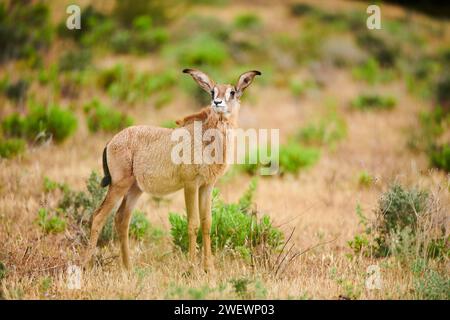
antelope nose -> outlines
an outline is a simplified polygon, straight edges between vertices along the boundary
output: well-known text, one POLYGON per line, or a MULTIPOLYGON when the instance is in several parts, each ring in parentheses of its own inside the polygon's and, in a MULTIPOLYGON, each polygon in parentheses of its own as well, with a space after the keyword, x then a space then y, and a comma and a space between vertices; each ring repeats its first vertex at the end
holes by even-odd
POLYGON ((214 103, 217 107, 220 103, 221 104, 222 101, 220 100, 214 100, 214 103))

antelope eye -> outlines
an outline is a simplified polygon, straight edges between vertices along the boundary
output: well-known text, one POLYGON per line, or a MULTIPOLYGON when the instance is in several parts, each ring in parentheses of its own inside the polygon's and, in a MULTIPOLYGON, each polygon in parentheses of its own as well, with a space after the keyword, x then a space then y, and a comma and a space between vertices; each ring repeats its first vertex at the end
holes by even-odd
POLYGON ((231 91, 230 94, 231 97, 233 98, 235 95, 235 91, 231 91))

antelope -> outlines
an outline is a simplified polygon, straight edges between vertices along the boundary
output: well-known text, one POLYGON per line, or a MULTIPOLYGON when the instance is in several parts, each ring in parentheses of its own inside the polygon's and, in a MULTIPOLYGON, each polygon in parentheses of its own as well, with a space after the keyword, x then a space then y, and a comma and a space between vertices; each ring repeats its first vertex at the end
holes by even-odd
MULTIPOLYGON (((114 220, 120 243, 123 266, 127 269, 131 269, 128 236, 131 213, 138 199, 143 192, 159 196, 166 195, 184 188, 184 192, 188 229, 188 258, 191 263, 195 262, 197 233, 200 225, 203 238, 203 267, 206 272, 212 268, 210 231, 211 227, 211 211, 212 191, 216 182, 227 170, 227 161, 210 164, 175 164, 170 157, 175 143, 171 138, 174 129, 143 125, 129 127, 119 132, 108 142, 103 151, 103 165, 104 177, 101 182, 102 187, 110 186, 103 201, 93 214, 89 241, 84 258, 83 265, 89 263, 95 250, 99 234, 112 210, 121 202, 114 220)), ((218 130, 222 135, 226 135, 226 130, 236 128, 240 106, 240 97, 256 75, 261 75, 260 71, 249 71, 240 75, 236 85, 224 84, 217 84, 206 74, 196 69, 184 69, 183 73, 189 74, 201 88, 211 94, 211 104, 200 111, 177 122, 178 126, 192 133, 195 121, 201 121, 204 129, 213 128, 218 130)), ((222 139, 224 150, 227 146, 226 139, 222 139)))

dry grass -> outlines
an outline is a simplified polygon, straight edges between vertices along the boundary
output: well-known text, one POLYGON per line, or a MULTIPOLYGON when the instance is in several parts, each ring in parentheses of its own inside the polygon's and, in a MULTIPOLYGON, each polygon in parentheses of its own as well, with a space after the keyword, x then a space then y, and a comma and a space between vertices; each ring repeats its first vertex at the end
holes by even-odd
MULTIPOLYGON (((279 128, 284 141, 304 123, 323 110, 325 99, 333 99, 348 124, 348 136, 333 150, 324 150, 320 161, 313 167, 295 176, 261 178, 255 199, 258 210, 270 215, 287 235, 295 227, 292 242, 297 250, 304 250, 323 242, 328 242, 301 255, 277 275, 261 266, 253 268, 241 259, 225 253, 217 253, 215 259, 215 272, 206 275, 200 268, 189 269, 186 256, 174 249, 168 234, 158 243, 131 241, 131 252, 135 267, 129 274, 120 269, 119 248, 117 242, 98 250, 101 263, 83 273, 81 290, 68 290, 66 280, 66 267, 79 259, 82 247, 77 243, 71 242, 68 234, 44 235, 35 222, 38 209, 56 200, 43 194, 43 176, 68 184, 75 189, 81 190, 91 170, 101 171, 101 152, 110 135, 91 135, 83 125, 74 137, 61 146, 49 145, 32 149, 24 155, 12 160, 0 160, 0 259, 8 270, 7 277, 0 281, 0 294, 7 299, 87 299, 240 298, 231 281, 237 279, 250 279, 247 297, 275 299, 337 299, 341 296, 363 299, 413 299, 413 275, 409 269, 393 258, 375 260, 361 256, 349 259, 347 241, 361 231, 355 211, 356 204, 360 204, 366 214, 371 216, 381 193, 392 181, 400 181, 408 185, 419 185, 435 190, 441 188, 440 204, 445 212, 450 212, 449 178, 442 172, 428 171, 424 155, 411 153, 406 147, 407 131, 417 129, 417 113, 424 108, 423 104, 407 94, 403 84, 396 82, 381 89, 396 96, 398 103, 395 109, 387 113, 361 113, 349 110, 346 105, 365 85, 353 82, 347 72, 335 70, 329 72, 333 80, 318 94, 295 101, 284 88, 250 88, 255 99, 253 105, 243 104, 241 122, 242 127, 279 128), (381 267, 383 286, 380 290, 367 290, 365 284, 367 266, 376 264, 381 267), (358 184, 357 175, 365 169, 377 179, 369 188, 361 188, 358 184)), ((159 204, 145 194, 136 207, 145 212, 152 224, 169 231, 168 211, 184 212, 183 194, 178 192, 159 204)), ((159 111, 144 105, 129 111, 140 123, 159 124, 164 120, 177 118, 192 111, 195 107, 180 95, 167 107, 159 111)), ((241 175, 218 185, 225 200, 234 202, 242 193, 250 177, 241 175)), ((271 14, 270 8, 261 5, 258 9, 264 16, 271 14)), ((448 263, 437 267, 449 272, 448 263)), ((287 15, 282 10, 276 9, 276 15, 287 15)), ((83 104, 83 95, 77 103, 83 104)), ((236 4, 235 12, 242 9, 236 4)))

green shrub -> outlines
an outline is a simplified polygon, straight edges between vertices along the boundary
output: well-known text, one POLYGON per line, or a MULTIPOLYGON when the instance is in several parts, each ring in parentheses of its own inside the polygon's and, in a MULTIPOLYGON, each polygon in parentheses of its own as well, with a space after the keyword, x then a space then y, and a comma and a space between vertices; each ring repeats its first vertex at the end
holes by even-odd
POLYGON ((130 31, 128 30, 117 30, 117 31, 113 33, 109 42, 110 45, 113 51, 117 53, 128 53, 133 49, 132 44, 132 35, 130 31))
POLYGON ((399 54, 399 49, 390 44, 388 44, 386 40, 381 37, 376 35, 372 31, 368 30, 361 29, 361 31, 357 33, 356 41, 359 46, 364 49, 375 58, 382 67, 394 67, 396 63, 396 59, 399 54))
POLYGON ((40 60, 39 55, 40 50, 48 47, 51 41, 53 32, 50 22, 50 13, 48 5, 42 2, 24 2, 19 4, 10 2, 2 2, 0 5, 0 42, 2 45, 2 50, 0 50, 0 63, 12 59, 28 59, 33 66, 40 60))
POLYGON ((359 80, 363 80, 372 85, 378 83, 383 82, 387 82, 393 79, 393 74, 391 70, 386 70, 381 68, 377 60, 370 58, 365 62, 358 66, 352 69, 352 74, 355 79, 359 80))
MULTIPOLYGON (((90 229, 90 222, 95 211, 100 205, 106 194, 107 189, 100 186, 101 177, 95 172, 91 172, 86 184, 87 191, 77 191, 71 190, 67 185, 52 181, 46 177, 44 180, 44 190, 46 193, 55 191, 57 189, 61 191, 62 195, 56 207, 49 209, 53 212, 58 213, 64 213, 67 220, 72 228, 75 228, 75 234, 81 240, 85 241, 90 229)), ((138 240, 143 240, 147 238, 154 240, 158 240, 164 235, 163 231, 157 228, 153 227, 142 212, 135 210, 132 214, 129 231, 130 236, 138 240)), ((99 236, 99 245, 102 246, 115 239, 114 224, 114 214, 110 214, 99 236)), ((46 212, 48 209, 40 209, 46 212)))
POLYGON ((0 138, 0 158, 11 158, 15 156, 24 152, 26 143, 23 139, 11 138, 13 139, 7 139, 1 140, 0 138))
POLYGON ((220 41, 208 34, 200 33, 185 41, 175 48, 172 49, 179 64, 183 66, 215 66, 219 66, 223 64, 227 58, 227 47, 220 41))
POLYGON ((7 273, 7 269, 3 262, 0 261, 0 282, 5 278, 7 273))
POLYGON ((260 17, 258 15, 251 13, 244 13, 235 17, 234 22, 235 27, 239 29, 255 29, 261 26, 262 24, 260 17))
POLYGON ((9 83, 5 86, 4 91, 7 98, 13 101, 18 102, 22 102, 26 100, 29 87, 29 82, 24 79, 20 79, 13 83, 9 83))
MULTIPOLYGON (((258 219, 256 215, 251 208, 253 196, 256 186, 256 182, 252 181, 249 189, 241 198, 238 203, 226 204, 219 197, 219 192, 215 189, 213 193, 211 240, 213 250, 229 249, 235 250, 245 257, 251 254, 249 250, 259 245, 266 244, 268 248, 275 249, 279 247, 283 241, 283 235, 281 231, 272 225, 270 217, 266 215, 258 219)), ((171 234, 174 245, 178 247, 183 251, 187 251, 188 247, 187 218, 176 213, 169 213, 169 219, 171 226, 171 234)), ((200 229, 196 240, 200 246, 202 239, 200 229)))
POLYGON ((115 52, 120 53, 127 53, 131 52, 140 53, 147 53, 155 50, 159 48, 168 41, 169 35, 167 30, 162 27, 153 27, 151 18, 146 15, 142 16, 138 16, 133 22, 131 27, 127 29, 117 29, 117 31, 113 32, 110 38, 110 45, 115 52))
POLYGON ((448 143, 442 143, 441 136, 445 135, 450 127, 450 113, 446 113, 442 107, 434 107, 431 111, 421 112, 419 115, 420 129, 412 131, 408 140, 408 146, 412 149, 418 151, 424 151, 428 155, 429 161, 431 166, 449 172, 450 170, 450 147, 448 143))
POLYGON ((450 172, 450 145, 448 142, 447 144, 438 147, 438 146, 434 147, 429 153, 430 162, 432 166, 443 170, 447 172, 450 172))
POLYGON ((298 173, 300 169, 306 168, 311 166, 317 162, 320 156, 320 152, 318 149, 307 147, 303 147, 299 144, 294 142, 289 142, 288 144, 280 146, 279 155, 279 159, 280 171, 283 173, 298 173))
POLYGON ((65 52, 59 59, 59 70, 64 72, 65 71, 78 71, 86 69, 90 65, 92 57, 90 50, 86 49, 81 49, 83 50, 69 51, 65 52))
POLYGON ((26 133, 29 139, 35 139, 37 136, 42 134, 46 136, 50 137, 58 143, 63 141, 76 131, 77 124, 77 120, 75 116, 71 111, 63 109, 56 105, 45 107, 41 105, 34 105, 36 106, 31 106, 25 120, 26 133))
POLYGON ((177 126, 176 122, 172 120, 168 120, 161 123, 161 125, 162 127, 167 128, 176 128, 177 126))
POLYGON ((66 25, 66 17, 58 24, 57 29, 58 36, 63 38, 67 38, 71 39, 80 44, 87 46, 94 44, 98 44, 99 41, 110 33, 111 29, 105 30, 104 26, 108 19, 105 15, 96 9, 91 4, 81 9, 81 14, 82 20, 82 29, 77 29, 69 30, 66 25))
POLYGON ((367 187, 371 185, 373 183, 374 179, 374 178, 371 174, 366 171, 362 171, 361 173, 360 171, 358 178, 358 182, 359 186, 363 187, 367 187))
POLYGON ((91 132, 96 132, 100 131, 107 132, 115 132, 132 125, 133 121, 131 117, 130 117, 125 114, 111 108, 103 104, 98 100, 94 99, 89 103, 84 106, 84 110, 87 115, 87 123, 88 127, 91 132))
POLYGON ((316 9, 311 6, 307 4, 301 3, 295 3, 291 5, 290 6, 290 13, 294 16, 302 16, 313 13, 316 9))
MULTIPOLYGON (((442 106, 445 110, 450 110, 450 77, 447 72, 446 74, 444 71, 444 76, 441 76, 438 80, 435 86, 435 98, 438 104, 442 106)), ((450 63, 448 66, 443 68, 450 68, 450 63)))
POLYGON ((173 6, 173 1, 156 1, 140 0, 136 0, 132 2, 125 0, 117 0, 114 9, 114 15, 122 25, 129 27, 136 23, 136 21, 141 19, 142 15, 147 18, 153 23, 158 24, 162 24, 168 21, 169 17, 169 9, 172 4, 173 6))
POLYGON ((383 194, 379 202, 378 218, 380 223, 379 228, 382 234, 387 235, 398 229, 402 229, 406 227, 410 227, 414 230, 416 229, 417 217, 425 211, 428 198, 428 192, 416 189, 406 189, 398 184, 393 184, 388 191, 383 194))
POLYGON ((439 259, 450 255, 446 233, 446 227, 442 209, 433 204, 427 191, 421 190, 415 188, 407 189, 398 184, 393 184, 380 198, 378 207, 375 213, 375 220, 371 222, 363 215, 360 207, 357 208, 357 213, 364 228, 364 234, 355 236, 349 245, 355 253, 362 253, 370 256, 381 257, 392 255, 405 262, 421 253, 424 257, 439 259))
POLYGON ((62 218, 57 215, 56 214, 51 217, 49 217, 49 213, 46 209, 42 208, 38 210, 38 223, 44 232, 49 233, 60 233, 66 230, 66 221, 62 218))
POLYGON ((138 240, 142 240, 148 233, 150 229, 150 223, 144 213, 138 210, 134 211, 130 222, 129 232, 131 236, 138 240))
POLYGON ((131 103, 148 98, 151 94, 158 94, 159 101, 159 106, 163 105, 169 101, 171 97, 170 97, 162 91, 169 89, 175 84, 176 76, 174 72, 170 71, 159 73, 149 74, 151 73, 134 73, 123 65, 119 64, 112 68, 104 70, 99 74, 97 81, 99 86, 108 92, 109 95, 115 99, 131 103))
POLYGON ((77 126, 77 120, 75 116, 71 111, 63 109, 56 105, 47 106, 39 105, 31 105, 28 109, 28 113, 24 116, 14 113, 6 117, 5 118, 2 123, 2 129, 5 135, 11 137, 26 138, 30 140, 34 140, 37 138, 51 138, 58 142, 62 142, 74 132, 77 126))
POLYGON ((396 104, 396 99, 391 96, 381 96, 377 94, 361 94, 351 102, 352 107, 357 109, 364 110, 388 110, 394 108, 396 104))
POLYGON ((347 134, 347 125, 344 119, 334 112, 331 112, 318 121, 314 123, 309 124, 304 127, 300 129, 296 136, 297 140, 304 144, 311 145, 321 146, 325 145, 329 145, 333 147, 336 143, 344 138, 347 134))
MULTIPOLYGON (((293 140, 279 147, 279 171, 281 174, 288 173, 297 174, 300 170, 311 166, 317 162, 320 157, 320 152, 317 148, 311 147, 304 147, 293 140)), ((251 150, 246 154, 244 163, 240 165, 240 169, 249 174, 254 175, 262 168, 266 168, 270 167, 271 163, 265 164, 261 163, 260 154, 265 154, 272 158, 271 151, 255 149, 256 150, 251 150), (256 161, 256 163, 250 163, 251 159, 256 161)))
POLYGON ((441 274, 438 272, 429 268, 427 268, 415 276, 414 288, 416 299, 439 300, 450 300, 450 279, 448 274, 441 274))
POLYGON ((26 135, 26 121, 24 117, 23 117, 18 113, 12 113, 4 118, 1 124, 2 128, 2 131, 6 136, 11 137, 25 137, 26 135))

